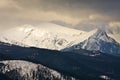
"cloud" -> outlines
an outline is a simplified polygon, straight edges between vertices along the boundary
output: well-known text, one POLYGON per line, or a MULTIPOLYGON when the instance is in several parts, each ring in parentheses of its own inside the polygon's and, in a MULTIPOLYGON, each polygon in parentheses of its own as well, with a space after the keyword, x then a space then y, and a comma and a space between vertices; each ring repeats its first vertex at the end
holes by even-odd
POLYGON ((89 20, 107 20, 105 21, 109 20, 109 16, 105 15, 97 14, 92 14, 90 15, 89 16, 89 20))
POLYGON ((120 22, 111 22, 110 21, 109 26, 113 28, 118 27, 120 27, 120 22))
POLYGON ((35 20, 42 21, 46 21, 59 20, 63 21, 67 23, 70 23, 75 24, 79 22, 79 19, 77 18, 72 19, 74 18, 68 15, 65 16, 55 12, 51 11, 46 11, 46 12, 34 10, 29 10, 31 11, 27 11, 23 13, 21 13, 15 16, 20 18, 23 17, 25 19, 35 20), (26 17, 26 15, 27 15, 27 16, 26 17))
POLYGON ((117 22, 113 21, 115 22, 110 22, 109 25, 110 29, 115 33, 120 33, 120 22, 117 22))
POLYGON ((119 8, 120 6, 119 4, 120 2, 119 0, 82 0, 0 0, 0 27, 5 27, 14 26, 20 24, 39 24, 40 22, 55 21, 61 21, 67 24, 71 24, 71 26, 74 26, 81 23, 82 25, 84 24, 89 27, 94 28, 91 26, 103 26, 107 25, 108 27, 109 22, 114 22, 112 21, 119 22, 120 20, 119 16, 120 12, 119 8))
POLYGON ((0 9, 13 9, 11 8, 17 9, 21 9, 21 7, 13 0, 0 0, 0 9))

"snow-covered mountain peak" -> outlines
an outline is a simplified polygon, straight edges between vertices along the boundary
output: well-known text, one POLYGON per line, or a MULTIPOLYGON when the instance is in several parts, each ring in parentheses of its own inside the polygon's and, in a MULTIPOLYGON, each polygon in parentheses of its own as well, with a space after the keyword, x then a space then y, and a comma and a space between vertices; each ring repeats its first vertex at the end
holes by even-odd
POLYGON ((106 53, 116 55, 120 55, 120 44, 114 40, 114 39, 109 36, 108 35, 104 30, 98 29, 99 30, 94 30, 92 35, 90 36, 85 40, 81 42, 81 41, 77 44, 72 46, 72 47, 65 49, 67 51, 71 50, 77 52, 79 52, 80 49, 84 49, 92 51, 99 51, 103 53, 106 53), (95 31, 97 32, 94 32, 95 31))
POLYGON ((103 36, 107 37, 107 33, 103 30, 99 29, 97 29, 96 33, 93 35, 95 36, 99 38, 99 37, 103 36))
POLYGON ((101 29, 99 29, 95 32, 97 33, 95 33, 90 37, 88 38, 90 39, 94 39, 99 41, 100 40, 107 42, 115 42, 115 40, 111 38, 107 35, 106 31, 101 29))
POLYGON ((71 47, 75 45, 78 45, 80 48, 89 50, 93 50, 100 51, 106 53, 119 53, 120 49, 120 44, 116 42, 113 38, 109 37, 105 31, 101 29, 96 29, 92 31, 88 32, 86 32, 74 29, 69 28, 59 25, 51 23, 40 23, 38 26, 26 25, 21 26, 13 28, 4 32, 1 34, 0 35, 0 41, 3 42, 9 43, 22 46, 27 46, 25 45, 32 47, 44 48, 48 49, 57 50, 62 50, 71 47), (111 50, 105 50, 109 48, 111 50))
MULTIPOLYGON (((51 23, 41 23, 37 26, 30 25, 26 25, 15 27, 11 29, 7 30, 4 32, 0 34, 0 41, 9 43, 14 44, 16 44, 22 46, 24 45, 37 47, 40 48, 44 48, 51 49, 60 50, 66 47, 67 47, 68 44, 74 41, 83 34, 87 33, 86 32, 74 29, 69 28, 59 25, 51 23)), ((74 44, 73 42, 72 44, 74 44)))

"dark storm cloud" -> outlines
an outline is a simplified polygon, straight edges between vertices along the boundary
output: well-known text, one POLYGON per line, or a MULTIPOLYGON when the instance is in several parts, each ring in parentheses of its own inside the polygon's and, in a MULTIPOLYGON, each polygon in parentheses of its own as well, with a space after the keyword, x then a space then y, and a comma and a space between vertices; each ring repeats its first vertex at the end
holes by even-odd
POLYGON ((82 15, 80 14, 83 14, 83 16, 89 16, 89 14, 93 14, 98 13, 102 15, 109 16, 110 19, 116 20, 120 20, 118 17, 120 13, 120 0, 15 0, 18 1, 19 4, 25 8, 37 8, 38 10, 42 10, 41 9, 45 11, 54 11, 64 15, 65 14, 77 17, 82 15))

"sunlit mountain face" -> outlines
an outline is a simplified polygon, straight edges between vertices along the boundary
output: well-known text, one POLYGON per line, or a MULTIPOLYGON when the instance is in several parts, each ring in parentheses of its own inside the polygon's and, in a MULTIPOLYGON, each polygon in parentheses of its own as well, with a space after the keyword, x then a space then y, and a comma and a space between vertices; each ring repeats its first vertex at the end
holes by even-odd
POLYGON ((0 0, 0 80, 120 80, 120 21, 119 17, 120 11, 120 0, 0 0))

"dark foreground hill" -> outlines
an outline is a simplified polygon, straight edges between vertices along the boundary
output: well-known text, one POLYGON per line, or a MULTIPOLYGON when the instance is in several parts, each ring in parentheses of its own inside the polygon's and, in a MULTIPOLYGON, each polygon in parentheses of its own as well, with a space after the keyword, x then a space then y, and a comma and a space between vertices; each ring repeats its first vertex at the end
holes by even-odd
POLYGON ((3 55, 0 57, 2 61, 3 60, 24 60, 33 62, 37 64, 41 64, 45 66, 60 72, 61 73, 70 76, 72 76, 81 80, 102 80, 100 79, 104 78, 112 80, 120 80, 120 58, 115 56, 110 55, 102 53, 100 55, 96 56, 87 56, 82 54, 93 54, 93 52, 84 50, 80 50, 80 53, 79 53, 61 52, 57 51, 42 49, 31 47, 28 48, 22 47, 17 46, 4 43, 1 42, 0 45, 0 55, 3 55))

